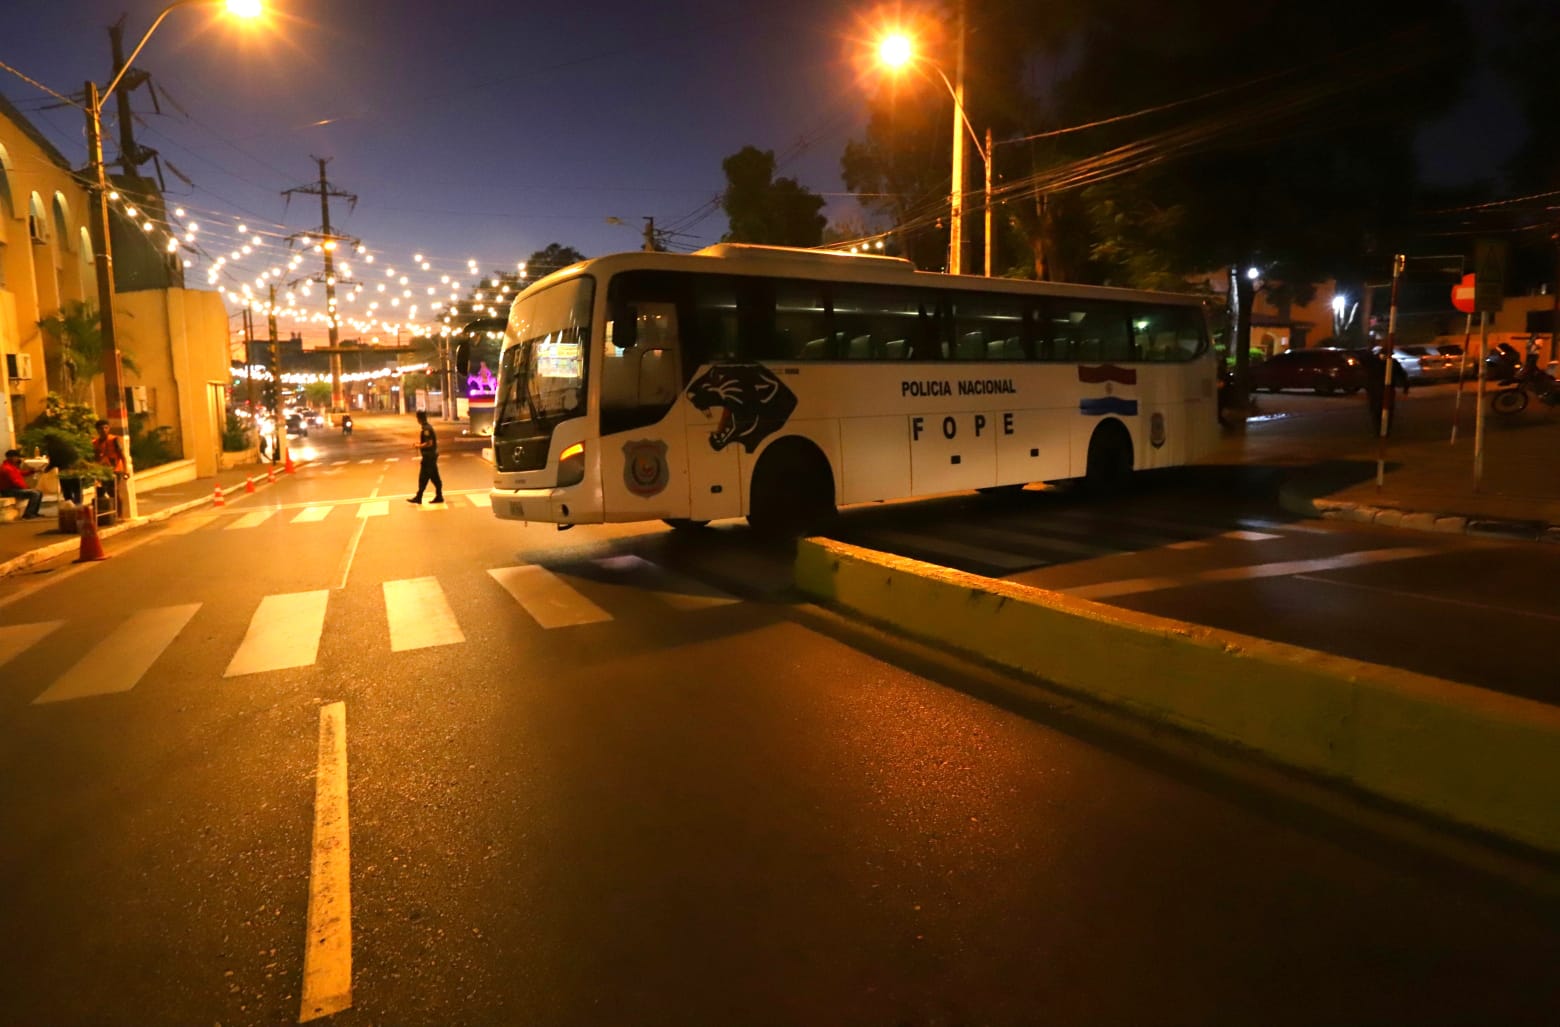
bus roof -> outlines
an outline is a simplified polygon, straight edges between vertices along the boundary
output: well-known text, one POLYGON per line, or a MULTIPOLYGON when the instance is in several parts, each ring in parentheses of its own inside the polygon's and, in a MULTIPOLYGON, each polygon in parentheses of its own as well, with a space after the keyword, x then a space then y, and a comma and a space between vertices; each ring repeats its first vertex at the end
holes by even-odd
POLYGON ((1207 294, 1166 292, 1009 278, 946 274, 916 270, 912 262, 905 258, 747 244, 719 243, 692 253, 629 251, 583 260, 539 279, 514 298, 598 268, 605 276, 636 269, 737 274, 862 283, 901 284, 911 282, 917 286, 1028 295, 1048 295, 1067 298, 1135 299, 1197 306, 1211 297, 1207 294))

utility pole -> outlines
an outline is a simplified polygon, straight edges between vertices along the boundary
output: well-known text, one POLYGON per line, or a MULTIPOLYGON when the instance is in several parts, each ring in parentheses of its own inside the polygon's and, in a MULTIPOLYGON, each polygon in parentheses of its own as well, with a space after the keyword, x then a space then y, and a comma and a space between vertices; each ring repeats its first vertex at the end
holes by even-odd
POLYGON ((656 252, 659 248, 656 244, 655 236, 654 217, 645 217, 644 238, 642 250, 646 252, 656 252))
POLYGON ((985 133, 985 192, 984 231, 984 273, 987 278, 992 277, 993 243, 992 237, 993 227, 992 191, 993 179, 993 149, 992 130, 988 127, 985 133))
POLYGON ((122 14, 120 19, 108 28, 115 77, 125 75, 115 96, 117 106, 119 134, 119 163, 123 176, 138 176, 139 166, 155 155, 155 151, 145 150, 136 143, 134 135, 134 116, 131 108, 130 93, 148 80, 147 72, 139 70, 124 74, 126 65, 124 54, 123 34, 125 18, 122 14))
POLYGON ((272 380, 272 419, 275 439, 271 449, 273 465, 286 459, 284 454, 288 444, 282 410, 282 383, 276 310, 276 287, 274 283, 269 286, 268 319, 269 361, 272 380))
POLYGON ((344 409, 344 396, 341 383, 341 363, 339 347, 339 319, 335 296, 335 287, 338 283, 335 271, 334 254, 340 244, 358 245, 358 239, 339 235, 332 230, 329 202, 331 197, 345 198, 354 207, 358 196, 338 189, 329 182, 326 175, 326 166, 331 158, 312 157, 319 166, 319 182, 284 190, 282 195, 289 200, 295 194, 319 195, 321 210, 321 227, 315 233, 298 233, 289 237, 289 242, 307 237, 318 237, 323 255, 323 275, 313 279, 325 285, 327 308, 327 318, 332 389, 332 410, 344 409))
POLYGON ((954 275, 962 274, 964 166, 964 118, 965 8, 965 0, 957 0, 956 71, 954 82, 954 97, 951 186, 950 191, 950 233, 948 273, 954 275))
MULTIPOLYGON (((254 363, 252 354, 253 330, 252 307, 246 302, 242 312, 245 333, 244 352, 246 387, 246 398, 252 427, 256 422, 257 407, 255 398, 254 363)), ((256 440, 258 443, 258 432, 256 432, 256 440)))

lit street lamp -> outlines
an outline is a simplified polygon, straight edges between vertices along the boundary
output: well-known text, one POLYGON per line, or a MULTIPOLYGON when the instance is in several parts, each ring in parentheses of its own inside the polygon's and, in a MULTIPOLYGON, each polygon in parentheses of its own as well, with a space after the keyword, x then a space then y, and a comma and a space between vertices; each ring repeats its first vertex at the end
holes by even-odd
POLYGON ((123 388, 121 360, 115 332, 113 305, 114 293, 109 212, 110 191, 103 156, 101 116, 103 107, 124 78, 134 61, 163 20, 176 8, 196 4, 223 3, 231 15, 242 18, 254 18, 262 12, 261 0, 176 0, 160 12, 107 87, 100 92, 94 80, 86 83, 86 110, 91 183, 95 255, 94 259, 100 312, 100 335, 104 353, 104 369, 107 415, 112 431, 120 437, 125 464, 125 476, 122 487, 115 488, 118 512, 131 520, 138 514, 134 483, 134 472, 129 443, 129 420, 123 388))
POLYGON ((936 63, 915 53, 913 41, 903 33, 891 33, 880 42, 878 50, 879 62, 892 69, 899 69, 915 61, 932 69, 947 88, 953 100, 952 163, 950 194, 950 234, 948 268, 950 274, 962 274, 964 173, 964 135, 967 131, 985 166, 985 221, 984 274, 989 277, 992 273, 992 187, 991 144, 989 131, 984 148, 967 116, 964 105, 964 61, 965 5, 961 0, 958 4, 955 76, 952 82, 936 63))

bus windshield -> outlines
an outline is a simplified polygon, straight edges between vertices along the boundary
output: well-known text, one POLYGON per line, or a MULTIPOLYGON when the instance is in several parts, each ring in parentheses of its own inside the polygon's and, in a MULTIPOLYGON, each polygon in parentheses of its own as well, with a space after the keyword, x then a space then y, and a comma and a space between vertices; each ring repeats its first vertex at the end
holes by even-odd
POLYGON ((506 329, 506 345, 502 359, 494 433, 531 421, 531 428, 547 429, 565 417, 582 415, 585 409, 586 357, 590 336, 594 280, 586 276, 559 284, 516 302, 506 329))

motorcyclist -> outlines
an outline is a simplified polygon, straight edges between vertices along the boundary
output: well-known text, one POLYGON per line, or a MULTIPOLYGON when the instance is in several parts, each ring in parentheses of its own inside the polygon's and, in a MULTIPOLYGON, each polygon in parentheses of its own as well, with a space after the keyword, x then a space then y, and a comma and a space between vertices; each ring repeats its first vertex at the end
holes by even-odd
POLYGON ((353 427, 353 418, 349 415, 344 415, 342 419, 342 431, 344 435, 351 435, 353 427))

